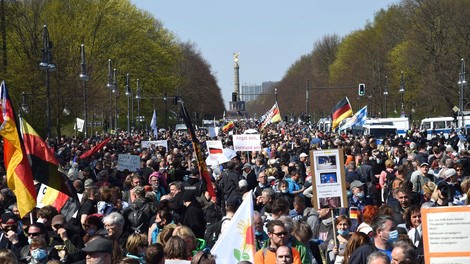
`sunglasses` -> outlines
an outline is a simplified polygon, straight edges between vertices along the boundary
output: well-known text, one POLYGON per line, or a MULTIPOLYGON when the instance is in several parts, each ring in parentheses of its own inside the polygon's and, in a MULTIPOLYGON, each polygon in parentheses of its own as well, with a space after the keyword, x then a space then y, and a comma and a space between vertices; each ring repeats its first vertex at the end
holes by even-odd
POLYGON ((28 233, 28 236, 35 237, 39 236, 40 235, 42 234, 38 232, 39 233, 28 233))
POLYGON ((289 233, 285 232, 280 232, 276 233, 272 233, 275 235, 279 237, 282 237, 287 235, 289 233))

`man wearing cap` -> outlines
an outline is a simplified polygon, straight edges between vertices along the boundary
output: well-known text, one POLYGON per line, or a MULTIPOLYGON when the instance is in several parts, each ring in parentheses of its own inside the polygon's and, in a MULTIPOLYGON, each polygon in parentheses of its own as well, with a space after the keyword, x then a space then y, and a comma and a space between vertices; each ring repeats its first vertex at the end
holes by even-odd
POLYGON ((77 233, 76 233, 70 228, 68 226, 64 215, 58 214, 52 218, 51 225, 54 232, 53 237, 52 235, 50 246, 52 247, 64 245, 65 247, 65 252, 71 257, 67 260, 71 260, 78 259, 78 255, 80 250, 83 246, 83 241, 77 233))
POLYGON ((11 249, 14 253, 19 253, 22 247, 28 244, 27 238, 22 230, 18 226, 18 220, 17 216, 12 213, 6 212, 1 215, 1 227, 2 229, 0 235, 0 248, 5 249, 11 249))
POLYGON ((303 183, 305 182, 305 178, 307 177, 306 172, 306 168, 308 160, 308 156, 307 154, 302 152, 299 156, 299 160, 296 165, 296 171, 297 169, 300 175, 300 182, 303 183))
POLYGON ((249 163, 245 163, 242 168, 242 175, 246 180, 248 182, 248 186, 249 190, 252 190, 256 188, 257 184, 257 178, 255 173, 252 167, 249 163))
POLYGON ((430 181, 435 182, 435 176, 431 174, 428 173, 430 167, 428 163, 424 162, 419 164, 419 168, 411 175, 411 179, 410 180, 413 185, 413 190, 411 191, 416 192, 421 194, 423 193, 422 188, 426 183, 430 181))
POLYGON ((81 249, 87 254, 86 259, 86 264, 93 264, 97 263, 104 264, 113 264, 112 256, 113 250, 113 246, 112 241, 102 237, 98 236, 96 238, 86 244, 85 248, 81 249))
POLYGON ((188 192, 184 191, 183 196, 183 202, 184 208, 182 217, 180 222, 181 224, 189 227, 194 233, 197 238, 204 239, 204 235, 206 227, 206 222, 204 217, 204 213, 199 202, 196 199, 195 193, 190 191, 188 192))
POLYGON ((352 191, 352 195, 349 199, 349 207, 357 207, 360 211, 364 211, 363 210, 366 205, 372 205, 373 201, 369 198, 365 196, 364 187, 364 183, 358 180, 356 180, 350 183, 350 190, 352 191))

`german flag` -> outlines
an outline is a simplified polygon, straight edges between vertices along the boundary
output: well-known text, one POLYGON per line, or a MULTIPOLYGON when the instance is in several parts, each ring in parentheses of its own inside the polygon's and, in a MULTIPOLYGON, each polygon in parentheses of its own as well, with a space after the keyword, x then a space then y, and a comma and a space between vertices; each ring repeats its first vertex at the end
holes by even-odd
POLYGON ((61 197, 66 200, 62 202, 62 206, 68 198, 59 195, 58 191, 71 197, 76 197, 76 193, 73 188, 71 188, 67 177, 58 170, 59 166, 59 163, 55 156, 53 151, 48 147, 44 141, 30 125, 26 121, 24 118, 20 118, 20 126, 25 148, 25 153, 28 157, 31 163, 31 167, 34 179, 48 186, 49 194, 54 188, 56 191, 53 198, 49 195, 47 195, 51 205, 55 202, 61 202, 56 200, 61 197))
POLYGON ((223 129, 222 129, 224 133, 226 133, 235 127, 234 123, 231 121, 229 122, 224 126, 223 125, 223 129))
POLYGON ((348 99, 346 96, 346 98, 337 103, 335 107, 333 108, 332 113, 332 130, 334 130, 338 127, 342 120, 343 120, 348 117, 353 115, 352 109, 348 99))
POLYGON ((178 100, 180 107, 181 111, 183 114, 183 118, 186 125, 192 141, 193 147, 197 162, 199 171, 202 176, 202 178, 206 185, 207 190, 210 196, 214 198, 216 197, 216 195, 212 185, 211 177, 207 168, 205 160, 202 154, 200 143, 196 135, 195 131, 188 113, 182 101, 183 100, 178 100))
POLYGON ((0 102, 2 110, 2 114, 0 118, 1 125, 0 130, 0 134, 3 138, 4 144, 4 162, 7 173, 7 182, 8 186, 15 194, 20 215, 22 217, 29 213, 36 205, 36 190, 34 185, 32 171, 25 152, 22 138, 21 137, 16 123, 14 110, 8 94, 6 85, 4 81, 2 81, 0 89, 0 102))

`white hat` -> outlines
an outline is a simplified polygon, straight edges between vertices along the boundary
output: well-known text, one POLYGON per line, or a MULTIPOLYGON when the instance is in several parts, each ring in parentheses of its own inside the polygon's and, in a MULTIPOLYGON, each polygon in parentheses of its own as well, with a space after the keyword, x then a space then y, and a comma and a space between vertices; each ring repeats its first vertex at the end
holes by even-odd
POLYGON ((309 156, 305 153, 301 153, 299 156, 300 158, 307 157, 309 156))
POLYGON ((457 173, 455 169, 451 168, 447 169, 444 173, 444 179, 446 180, 451 177, 455 175, 457 174, 455 173, 457 173))

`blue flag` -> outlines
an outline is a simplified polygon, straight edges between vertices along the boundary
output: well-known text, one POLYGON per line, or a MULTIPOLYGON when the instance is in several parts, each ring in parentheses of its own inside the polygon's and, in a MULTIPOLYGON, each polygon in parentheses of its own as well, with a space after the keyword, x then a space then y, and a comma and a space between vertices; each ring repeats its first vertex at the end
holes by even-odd
POLYGON ((352 127, 359 126, 363 126, 365 123, 367 116, 367 106, 365 106, 354 114, 347 122, 340 127, 340 130, 344 130, 352 127))
POLYGON ((156 111, 154 110, 152 119, 150 125, 151 129, 152 127, 154 137, 156 138, 154 139, 158 139, 158 135, 157 118, 156 111))

